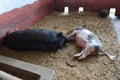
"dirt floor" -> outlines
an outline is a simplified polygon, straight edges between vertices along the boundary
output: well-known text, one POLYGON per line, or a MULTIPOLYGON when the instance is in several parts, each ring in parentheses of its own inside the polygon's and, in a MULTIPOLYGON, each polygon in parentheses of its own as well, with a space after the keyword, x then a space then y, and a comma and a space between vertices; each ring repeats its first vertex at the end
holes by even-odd
MULTIPOLYGON (((11 50, 5 47, 2 47, 0 51, 0 55, 4 55, 21 60, 32 63, 38 65, 47 67, 52 69, 55 70, 56 74, 55 75, 54 80, 120 80, 120 70, 118 69, 120 65, 117 58, 115 61, 111 61, 105 56, 89 56, 84 60, 78 60, 73 57, 73 55, 80 52, 81 50, 82 49, 78 47, 74 41, 73 43, 69 43, 61 49, 58 50, 54 52, 49 52, 35 51, 19 52, 11 50)), ((45 18, 43 20, 32 26, 30 27, 33 28, 49 29, 54 30, 59 32, 63 32, 66 36, 67 35, 69 31, 73 28, 77 26, 86 25, 86 28, 92 31, 93 32, 99 37, 103 44, 105 51, 106 51, 114 55, 118 56, 119 51, 119 47, 117 41, 116 33, 114 30, 113 24, 109 21, 111 20, 101 18, 97 16, 99 14, 95 13, 85 13, 80 15, 75 12, 70 13, 70 15, 68 16, 62 16, 60 12, 55 12, 45 18)))

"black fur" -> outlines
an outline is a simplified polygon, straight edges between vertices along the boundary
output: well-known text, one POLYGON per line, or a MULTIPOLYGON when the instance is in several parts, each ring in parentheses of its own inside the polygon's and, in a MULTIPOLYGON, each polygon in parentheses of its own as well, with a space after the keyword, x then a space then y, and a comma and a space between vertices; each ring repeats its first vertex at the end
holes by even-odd
POLYGON ((101 9, 100 12, 99 16, 104 18, 108 16, 109 14, 108 10, 106 9, 101 9))
POLYGON ((63 47, 65 44, 66 43, 69 41, 68 38, 67 38, 61 33, 56 32, 51 30, 37 29, 26 29, 28 30, 18 31, 11 33, 7 34, 5 38, 4 39, 4 43, 9 47, 12 49, 17 50, 36 50, 47 51, 56 50, 63 47))

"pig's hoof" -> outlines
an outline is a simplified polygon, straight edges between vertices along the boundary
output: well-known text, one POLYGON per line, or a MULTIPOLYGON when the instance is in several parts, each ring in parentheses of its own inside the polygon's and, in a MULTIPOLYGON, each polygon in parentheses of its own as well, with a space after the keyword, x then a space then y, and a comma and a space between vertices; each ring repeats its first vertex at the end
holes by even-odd
POLYGON ((109 60, 113 60, 117 57, 113 56, 108 57, 111 59, 109 60))
POLYGON ((74 57, 79 57, 81 55, 79 54, 75 54, 74 57))
POLYGON ((79 57, 78 60, 80 60, 85 59, 83 57, 79 57))
POLYGON ((84 59, 85 59, 85 56, 82 56, 78 58, 79 60, 84 59))
POLYGON ((78 53, 80 54, 75 54, 74 57, 79 57, 83 55, 83 54, 78 53))

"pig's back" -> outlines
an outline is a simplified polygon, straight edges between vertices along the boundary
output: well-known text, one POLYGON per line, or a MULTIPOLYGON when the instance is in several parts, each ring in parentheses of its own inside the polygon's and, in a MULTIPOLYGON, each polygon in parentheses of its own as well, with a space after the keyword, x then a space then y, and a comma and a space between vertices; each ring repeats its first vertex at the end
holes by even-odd
POLYGON ((20 42, 24 42, 22 41, 26 42, 30 42, 28 41, 33 42, 37 41, 42 42, 46 42, 50 41, 48 42, 52 41, 51 42, 55 40, 56 40, 56 35, 57 33, 50 30, 35 29, 29 29, 27 30, 20 31, 14 32, 12 33, 7 35, 6 37, 7 39, 6 40, 11 42, 11 41, 19 43, 20 42))
POLYGON ((9 47, 15 50, 44 50, 42 51, 53 50, 58 49, 59 46, 56 44, 60 42, 57 41, 57 34, 59 33, 51 30, 34 29, 27 29, 29 30, 18 31, 11 33, 7 35, 6 36, 4 39, 4 43, 9 47))

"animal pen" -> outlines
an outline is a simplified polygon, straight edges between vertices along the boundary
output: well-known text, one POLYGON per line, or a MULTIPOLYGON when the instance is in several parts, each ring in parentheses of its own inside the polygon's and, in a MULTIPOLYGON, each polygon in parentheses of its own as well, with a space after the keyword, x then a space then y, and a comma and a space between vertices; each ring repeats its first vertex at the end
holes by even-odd
POLYGON ((110 0, 28 0, 23 0, 10 2, 10 0, 5 0, 4 2, 0 1, 0 70, 4 71, 12 75, 20 78, 24 80, 119 80, 120 78, 120 45, 119 41, 120 37, 120 30, 119 26, 120 24, 120 20, 117 18, 120 18, 120 1, 118 0, 108 1, 110 0), (62 32, 63 34, 67 36, 70 30, 71 30, 75 27, 79 26, 83 26, 86 25, 85 29, 86 28, 93 32, 98 36, 102 43, 105 50, 110 53, 118 57, 113 61, 110 60, 103 56, 89 56, 85 59, 84 60, 80 60, 76 59, 73 55, 80 52, 82 50, 80 47, 76 46, 75 42, 69 43, 68 43, 63 47, 62 48, 55 51, 50 51, 46 52, 42 51, 16 51, 12 50, 5 46, 2 43, 5 36, 9 33, 10 33, 27 29, 44 29, 53 30, 58 32, 62 32), (113 13, 111 14, 115 13, 115 19, 111 19, 109 16, 105 18, 103 18, 98 16, 99 14, 102 9, 107 9, 105 10, 110 11, 110 9, 113 9, 113 13), (23 76, 20 75, 23 74, 23 76))

